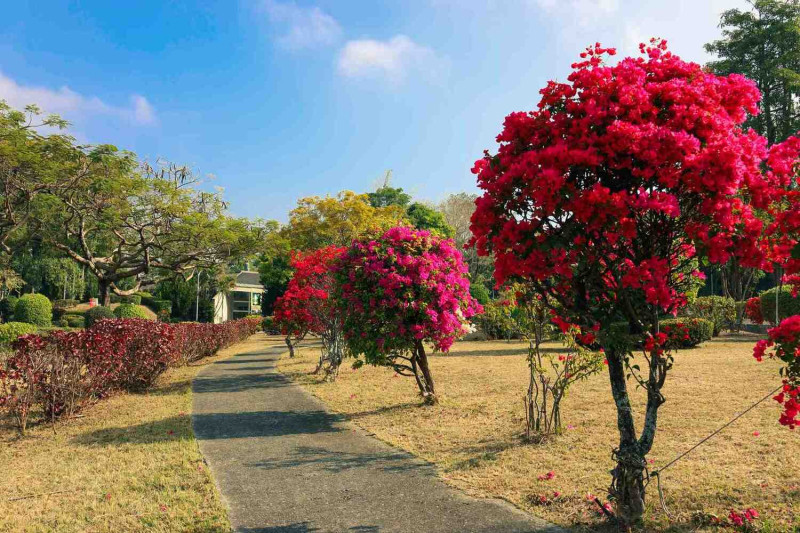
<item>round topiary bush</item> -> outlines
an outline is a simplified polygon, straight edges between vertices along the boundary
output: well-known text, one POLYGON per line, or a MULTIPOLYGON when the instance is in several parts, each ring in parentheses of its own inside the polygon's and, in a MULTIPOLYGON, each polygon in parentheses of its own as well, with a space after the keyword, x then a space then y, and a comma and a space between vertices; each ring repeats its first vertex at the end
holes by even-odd
POLYGON ((114 317, 115 315, 118 318, 131 318, 148 319, 149 317, 145 310, 141 306, 132 304, 121 304, 113 310, 114 317))
POLYGON ((83 315, 73 314, 66 314, 62 316, 62 320, 66 320, 68 327, 73 328, 84 328, 86 323, 86 319, 83 315))
POLYGON ((42 327, 47 327, 52 325, 52 305, 49 299, 45 296, 41 294, 24 294, 17 302, 14 312, 14 321, 32 324, 42 327))
POLYGON ((97 306, 90 309, 86 312, 86 327, 90 327, 97 322, 104 319, 111 319, 115 318, 115 315, 111 308, 103 306, 97 306))

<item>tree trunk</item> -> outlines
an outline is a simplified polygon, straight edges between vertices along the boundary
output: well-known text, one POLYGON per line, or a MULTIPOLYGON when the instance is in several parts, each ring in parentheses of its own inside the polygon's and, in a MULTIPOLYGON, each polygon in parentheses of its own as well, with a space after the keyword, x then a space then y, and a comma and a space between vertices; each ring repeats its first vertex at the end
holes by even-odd
POLYGON ((435 391, 435 384, 429 368, 427 356, 422 341, 417 341, 414 354, 412 358, 412 365, 414 369, 416 379, 421 393, 426 404, 432 405, 437 403, 435 391))
POLYGON ((643 474, 646 463, 644 455, 639 448, 636 436, 633 415, 626 381, 623 354, 608 351, 607 356, 612 393, 617 411, 617 422, 620 439, 619 448, 613 453, 617 463, 612 473, 612 482, 609 492, 614 502, 618 519, 625 525, 631 525, 640 521, 644 512, 644 500, 645 496, 643 474))
POLYGON ((289 349, 290 358, 294 358, 295 356, 294 347, 292 342, 290 336, 287 335, 285 338, 285 342, 287 346, 289 349))
POLYGON ((100 305, 108 307, 111 303, 110 296, 109 284, 106 280, 98 279, 99 295, 98 302, 99 300, 100 305))

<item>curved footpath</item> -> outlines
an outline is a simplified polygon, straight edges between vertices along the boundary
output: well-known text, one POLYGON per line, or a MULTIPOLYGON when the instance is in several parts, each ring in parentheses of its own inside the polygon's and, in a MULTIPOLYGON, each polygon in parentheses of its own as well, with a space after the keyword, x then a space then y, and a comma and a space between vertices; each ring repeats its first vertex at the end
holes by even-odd
POLYGON ((382 442, 327 410, 323 404, 277 371, 276 362, 286 349, 282 342, 259 334, 244 342, 240 354, 208 366, 196 377, 193 384, 193 425, 200 446, 228 506, 233 527, 239 532, 422 532, 426 533, 501 532, 557 532, 561 530, 529 515, 502 501, 474 499, 444 484, 429 464, 382 442))

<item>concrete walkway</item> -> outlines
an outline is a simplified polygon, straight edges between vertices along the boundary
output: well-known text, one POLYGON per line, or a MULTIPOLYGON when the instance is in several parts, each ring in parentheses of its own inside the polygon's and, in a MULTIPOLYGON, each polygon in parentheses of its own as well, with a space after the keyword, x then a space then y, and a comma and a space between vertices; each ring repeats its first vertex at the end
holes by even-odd
POLYGON ((503 502, 471 498, 441 482, 431 466, 374 438, 325 409, 323 404, 277 372, 275 365, 286 346, 259 334, 242 345, 242 353, 209 366, 200 373, 193 383, 193 425, 199 444, 230 510, 230 519, 237 532, 413 532, 428 533, 503 532, 555 532, 560 530, 530 516, 503 502))

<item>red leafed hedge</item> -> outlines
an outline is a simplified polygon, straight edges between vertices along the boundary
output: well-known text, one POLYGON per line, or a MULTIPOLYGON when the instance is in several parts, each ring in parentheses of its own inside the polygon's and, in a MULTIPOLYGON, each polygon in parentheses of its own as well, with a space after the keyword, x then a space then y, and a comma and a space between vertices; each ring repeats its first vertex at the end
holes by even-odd
POLYGON ((63 415, 71 415, 84 406, 103 397, 113 390, 140 391, 147 390, 166 369, 213 355, 219 350, 247 338, 259 329, 260 319, 245 319, 219 324, 202 324, 192 323, 168 324, 139 319, 100 320, 88 330, 73 332, 55 331, 46 336, 28 335, 21 337, 14 345, 15 352, 0 367, 0 405, 13 416, 20 430, 24 432, 31 411, 40 411, 45 418, 52 420, 63 415))

